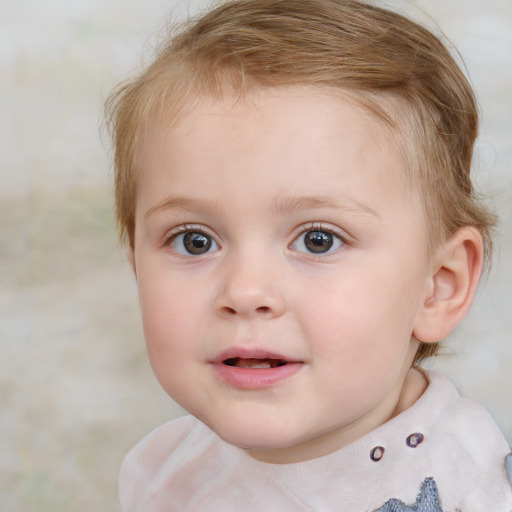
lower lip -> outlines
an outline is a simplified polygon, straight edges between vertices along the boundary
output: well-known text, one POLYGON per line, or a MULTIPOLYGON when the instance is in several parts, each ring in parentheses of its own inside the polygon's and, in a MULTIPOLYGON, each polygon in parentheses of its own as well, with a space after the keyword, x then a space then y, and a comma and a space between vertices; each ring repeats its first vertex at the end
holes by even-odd
POLYGON ((268 388, 290 377, 299 371, 303 365, 302 363, 290 363, 274 368, 245 368, 226 365, 222 363, 218 363, 213 365, 222 380, 229 385, 241 389, 256 390, 268 388))

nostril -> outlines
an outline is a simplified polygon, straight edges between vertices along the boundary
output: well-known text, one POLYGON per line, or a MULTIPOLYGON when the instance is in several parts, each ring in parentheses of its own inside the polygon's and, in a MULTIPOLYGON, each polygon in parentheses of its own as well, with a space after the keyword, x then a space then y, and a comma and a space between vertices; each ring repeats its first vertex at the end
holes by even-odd
MULTIPOLYGON (((233 316, 243 312, 229 306, 223 306, 222 311, 229 316, 233 316)), ((258 307, 254 310, 253 311, 257 314, 267 315, 271 312, 271 308, 267 306, 260 306, 262 307, 258 307)))

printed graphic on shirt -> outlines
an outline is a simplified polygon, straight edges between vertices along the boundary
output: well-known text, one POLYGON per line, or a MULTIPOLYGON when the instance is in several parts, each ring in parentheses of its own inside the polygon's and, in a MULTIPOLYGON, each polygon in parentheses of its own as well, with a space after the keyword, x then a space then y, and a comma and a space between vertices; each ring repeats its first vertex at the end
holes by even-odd
POLYGON ((415 504, 409 506, 397 499, 391 499, 375 512, 443 512, 441 508, 437 486, 433 478, 426 478, 422 484, 421 488, 416 500, 415 504))

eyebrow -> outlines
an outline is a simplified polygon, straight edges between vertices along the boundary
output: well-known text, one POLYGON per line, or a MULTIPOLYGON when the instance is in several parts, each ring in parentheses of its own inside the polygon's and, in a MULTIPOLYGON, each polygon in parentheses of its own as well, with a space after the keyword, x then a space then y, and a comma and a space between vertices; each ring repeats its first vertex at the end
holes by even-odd
POLYGON ((223 208, 221 204, 207 200, 176 196, 177 197, 169 197, 163 200, 163 201, 152 207, 145 213, 145 218, 147 218, 151 215, 160 211, 175 210, 183 210, 193 212, 222 212, 223 208))
POLYGON ((381 218, 377 212, 366 204, 347 198, 339 199, 335 197, 327 196, 301 196, 299 197, 278 197, 273 203, 273 211, 280 215, 285 215, 302 210, 328 208, 369 215, 379 219, 381 218))
MULTIPOLYGON (((345 198, 341 201, 335 197, 325 196, 317 196, 281 197, 275 199, 272 204, 272 211, 281 216, 304 210, 327 208, 346 211, 359 214, 368 215, 380 219, 380 215, 370 207, 363 203, 345 198)), ((156 212, 171 210, 183 210, 193 212, 214 212, 221 213, 225 210, 220 203, 207 200, 176 196, 177 197, 169 197, 149 209, 145 215, 145 219, 156 212)))

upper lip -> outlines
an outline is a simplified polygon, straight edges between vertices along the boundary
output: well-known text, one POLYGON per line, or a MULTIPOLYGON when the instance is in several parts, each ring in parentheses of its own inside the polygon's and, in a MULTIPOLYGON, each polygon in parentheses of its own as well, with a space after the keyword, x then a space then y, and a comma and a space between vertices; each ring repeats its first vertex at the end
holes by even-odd
POLYGON ((232 347, 218 354, 212 361, 214 363, 221 363, 229 359, 239 358, 242 359, 269 359, 280 360, 288 363, 297 362, 301 362, 301 361, 279 353, 262 348, 232 347))

